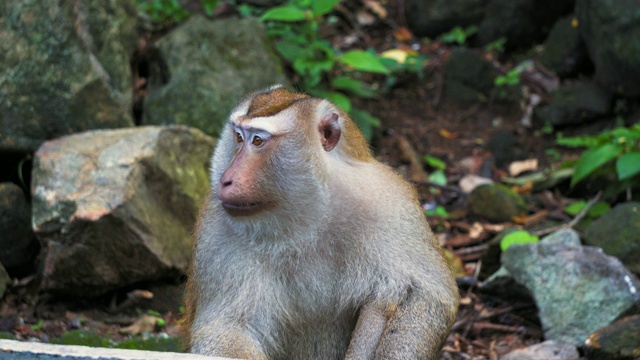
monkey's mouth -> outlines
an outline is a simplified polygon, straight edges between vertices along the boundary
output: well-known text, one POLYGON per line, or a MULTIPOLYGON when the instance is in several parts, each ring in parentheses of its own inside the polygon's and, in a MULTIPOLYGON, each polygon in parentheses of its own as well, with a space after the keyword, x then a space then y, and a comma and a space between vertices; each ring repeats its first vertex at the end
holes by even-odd
POLYGON ((222 206, 230 216, 247 216, 255 214, 265 209, 266 207, 265 203, 253 202, 244 203, 228 202, 222 202, 222 206))

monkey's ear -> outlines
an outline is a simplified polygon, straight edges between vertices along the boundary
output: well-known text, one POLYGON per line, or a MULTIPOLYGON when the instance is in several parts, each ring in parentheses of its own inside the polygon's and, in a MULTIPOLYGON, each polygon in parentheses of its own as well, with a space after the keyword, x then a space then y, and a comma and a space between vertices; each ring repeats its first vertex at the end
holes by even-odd
POLYGON ((340 125, 338 121, 339 117, 337 113, 332 112, 328 114, 323 117, 319 124, 319 130, 322 146, 324 150, 328 152, 332 150, 337 144, 340 138, 341 134, 341 130, 340 125))

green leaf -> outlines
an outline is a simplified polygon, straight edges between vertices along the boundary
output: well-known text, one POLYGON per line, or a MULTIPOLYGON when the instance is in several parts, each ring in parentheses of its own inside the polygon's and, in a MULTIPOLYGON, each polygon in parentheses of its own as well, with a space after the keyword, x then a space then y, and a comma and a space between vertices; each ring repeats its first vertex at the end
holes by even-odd
POLYGON ((428 165, 436 169, 443 170, 447 169, 446 168, 446 163, 439 159, 435 157, 427 155, 426 154, 423 158, 423 159, 428 165))
POLYGON ((347 113, 352 110, 351 109, 351 102, 348 97, 347 98, 344 94, 337 92, 325 92, 324 96, 347 113))
POLYGON ((442 206, 441 205, 437 205, 435 209, 426 210, 424 215, 431 216, 436 216, 445 218, 449 216, 449 214, 447 210, 442 206))
POLYGON ((288 42, 280 42, 275 45, 276 49, 283 57, 283 58, 292 63, 298 59, 304 57, 306 52, 305 48, 295 44, 288 42))
POLYGON ((364 98, 369 98, 375 96, 375 91, 368 88, 361 82, 352 78, 343 76, 338 76, 332 80, 331 85, 333 88, 345 91, 364 98))
POLYGON ((616 162, 616 170, 618 175, 618 179, 621 180, 627 179, 639 173, 640 173, 640 152, 630 152, 622 155, 616 162))
POLYGON ((514 244, 519 244, 534 243, 539 241, 539 236, 534 236, 527 231, 523 230, 518 230, 510 233, 504 236, 500 243, 501 250, 504 251, 514 244))
POLYGON ((608 203, 604 202, 598 202, 595 204, 588 210, 587 215, 591 217, 598 217, 609 211, 611 207, 608 203))
POLYGON ((606 142, 610 141, 610 137, 606 133, 598 136, 588 136, 566 137, 561 137, 560 134, 556 140, 557 144, 569 147, 595 147, 603 144, 606 142))
POLYGON ((620 146, 612 144, 606 144, 599 147, 590 149, 584 152, 575 167, 571 182, 572 187, 577 183, 605 164, 618 156, 623 150, 620 146))
POLYGON ((294 22, 304 20, 307 18, 305 12, 296 7, 292 6, 281 6, 272 8, 266 12, 260 17, 260 21, 273 21, 294 22))
POLYGON ((447 184, 447 179, 445 174, 443 170, 438 170, 433 172, 429 175, 428 179, 432 182, 439 185, 443 185, 443 186, 447 184))
POLYGON ((583 210, 586 205, 586 201, 578 201, 568 205, 565 207, 564 212, 569 215, 574 216, 578 214, 583 210))
POLYGON ((336 5, 341 1, 339 0, 316 0, 318 1, 313 1, 312 6, 312 12, 315 16, 319 16, 324 15, 332 11, 335 6, 336 5))
POLYGON ((33 331, 37 331, 41 330, 44 324, 44 320, 40 319, 37 323, 31 326, 31 330, 33 331))
POLYGON ((353 50, 343 54, 340 58, 340 61, 344 64, 352 67, 356 70, 370 72, 374 73, 389 74, 389 70, 384 66, 378 57, 370 53, 364 51, 358 50, 353 50))
POLYGON ((218 0, 202 0, 201 2, 203 6, 206 15, 209 16, 213 16, 214 12, 214 10, 218 4, 218 0))
POLYGON ((374 128, 380 126, 380 120, 369 113, 365 111, 356 108, 352 108, 350 112, 351 117, 358 126, 367 140, 370 140, 372 137, 374 128))

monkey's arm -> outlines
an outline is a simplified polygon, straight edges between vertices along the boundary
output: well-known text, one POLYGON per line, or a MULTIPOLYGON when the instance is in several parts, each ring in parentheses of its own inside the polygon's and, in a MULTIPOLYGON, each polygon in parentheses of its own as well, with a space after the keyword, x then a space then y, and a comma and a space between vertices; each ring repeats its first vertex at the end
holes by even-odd
POLYGON ((356 326, 353 332, 345 359, 349 360, 354 359, 373 359, 376 349, 381 338, 388 318, 389 311, 386 305, 376 302, 370 302, 361 308, 356 326))
POLYGON ((397 309, 387 322, 376 351, 375 359, 438 359, 441 348, 448 335, 456 314, 457 300, 449 294, 444 293, 430 292, 425 289, 414 288, 409 290, 407 297, 398 305, 397 309))
POLYGON ((256 340, 245 330, 232 326, 227 325, 223 326, 216 326, 213 324, 193 333, 193 342, 190 350, 194 353, 242 359, 256 359, 265 360, 268 358, 261 348, 256 340))

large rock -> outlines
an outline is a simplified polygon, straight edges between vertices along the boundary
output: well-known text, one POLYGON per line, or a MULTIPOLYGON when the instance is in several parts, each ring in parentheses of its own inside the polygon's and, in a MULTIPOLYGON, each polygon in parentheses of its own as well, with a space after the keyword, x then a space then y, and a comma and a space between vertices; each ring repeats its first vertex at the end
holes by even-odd
POLYGON ((63 135, 90 129, 123 127, 134 125, 131 116, 131 79, 129 58, 134 49, 136 36, 135 29, 136 9, 129 0, 110 0, 102 2, 84 2, 64 1, 48 2, 45 7, 39 0, 21 1, 3 1, 0 6, 0 111, 0 150, 24 152, 34 152, 43 141, 63 135))
POLYGON ((552 28, 544 44, 544 50, 540 56, 540 60, 542 64, 554 72, 560 77, 569 77, 574 76, 581 72, 588 72, 590 65, 587 49, 581 38, 579 28, 579 22, 575 16, 571 15, 557 21, 552 28))
POLYGON ((7 287, 11 280, 8 274, 2 264, 0 264, 0 298, 1 300, 4 295, 7 287))
POLYGON ((598 330, 589 336, 585 344, 585 349, 589 359, 637 359, 640 355, 640 315, 635 315, 620 319, 612 324, 598 330))
POLYGON ((640 65, 640 14, 638 10, 640 5, 637 0, 576 0, 575 10, 579 21, 580 31, 583 39, 586 44, 595 67, 595 79, 608 90, 630 97, 640 96, 640 65))
POLYGON ((504 37, 508 48, 521 48, 542 41, 551 27, 559 17, 569 14, 574 8, 575 0, 541 0, 537 1, 523 0, 490 0, 485 11, 485 16, 479 26, 478 33, 479 43, 485 44, 504 37))
POLYGON ((586 230, 584 238, 585 243, 589 245, 600 247, 608 254, 619 258, 625 265, 629 269, 636 274, 640 274, 640 203, 636 202, 628 202, 617 206, 592 223, 586 230))
POLYGON ((536 120, 543 124, 548 123, 555 126, 573 125, 578 124, 607 115, 611 111, 612 95, 595 84, 584 82, 559 86, 553 94, 552 102, 549 105, 536 107, 534 113, 536 120))
POLYGON ((149 127, 104 131, 93 131, 61 138, 44 144, 35 155, 32 184, 33 204, 33 226, 44 247, 42 288, 47 291, 69 295, 97 295, 112 289, 144 280, 150 280, 185 272, 190 256, 192 229, 197 211, 209 188, 207 172, 209 159, 215 140, 195 129, 179 126, 169 127, 149 127))
POLYGON ((243 96, 250 92, 279 83, 286 83, 283 71, 276 57, 269 48, 263 25, 254 19, 228 19, 212 21, 200 16, 195 16, 187 22, 156 43, 163 66, 150 66, 153 71, 150 75, 149 91, 145 101, 143 113, 143 124, 184 124, 198 128, 208 134, 216 136, 227 119, 228 113, 243 96))
POLYGON ((473 51, 465 48, 457 48, 452 51, 444 66, 445 76, 444 85, 445 97, 461 103, 474 103, 485 100, 489 97, 494 84, 494 79, 497 74, 490 62, 480 56, 473 51))
POLYGON ((0 262, 6 269, 15 269, 19 275, 25 275, 19 270, 24 269, 33 268, 32 263, 39 247, 38 243, 31 228, 31 209, 27 199, 24 193, 20 187, 12 183, 0 183, 0 262))
POLYGON ((417 35, 422 36, 435 37, 457 26, 465 27, 479 23, 484 13, 486 0, 417 0, 411 1, 406 15, 412 30, 417 35))
POLYGON ((615 258, 604 254, 599 248, 577 245, 567 235, 553 237, 551 241, 542 240, 538 243, 520 244, 509 247, 502 255, 501 263, 515 280, 526 287, 532 294, 539 310, 539 315, 546 339, 559 341, 580 347, 591 333, 608 324, 629 311, 635 311, 640 303, 640 281, 615 258))
POLYGON ((500 360, 579 360, 580 356, 575 346, 550 340, 544 342, 526 347, 528 348, 514 350, 500 357, 500 360))
POLYGON ((505 222, 512 221, 513 217, 521 215, 526 212, 526 205, 523 199, 516 193, 505 186, 497 184, 480 185, 474 189, 468 197, 468 208, 471 213, 485 218, 494 222, 505 222))

